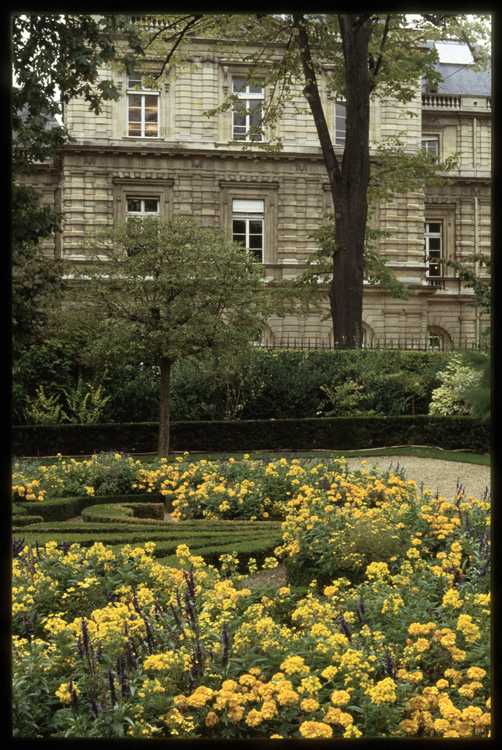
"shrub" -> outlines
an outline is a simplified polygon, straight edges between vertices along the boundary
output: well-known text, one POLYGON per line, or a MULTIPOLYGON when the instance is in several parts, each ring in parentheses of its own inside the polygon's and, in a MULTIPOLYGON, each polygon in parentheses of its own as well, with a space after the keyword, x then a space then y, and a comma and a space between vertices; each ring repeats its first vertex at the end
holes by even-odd
POLYGON ((465 400, 464 395, 475 389, 481 381, 482 373, 470 366, 466 365, 460 355, 454 355, 444 371, 438 374, 443 384, 433 391, 429 409, 430 414, 449 415, 456 414, 469 416, 472 412, 472 406, 465 400))

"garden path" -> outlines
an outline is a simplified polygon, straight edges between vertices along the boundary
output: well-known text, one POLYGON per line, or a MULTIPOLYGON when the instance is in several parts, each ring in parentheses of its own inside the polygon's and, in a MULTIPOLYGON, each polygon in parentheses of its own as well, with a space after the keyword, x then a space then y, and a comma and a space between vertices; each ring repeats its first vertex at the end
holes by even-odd
POLYGON ((464 487, 465 497, 471 495, 476 499, 481 499, 485 493, 486 487, 490 492, 491 476, 491 467, 487 466, 453 461, 402 455, 394 456, 390 455, 360 458, 352 457, 346 459, 349 470, 355 470, 361 468, 361 461, 367 461, 366 470, 378 467, 383 470, 391 469, 395 472, 398 467, 405 470, 405 479, 416 481, 419 492, 423 481, 423 489, 431 489, 435 495, 438 490, 439 495, 449 500, 453 499, 456 495, 458 482, 464 487))

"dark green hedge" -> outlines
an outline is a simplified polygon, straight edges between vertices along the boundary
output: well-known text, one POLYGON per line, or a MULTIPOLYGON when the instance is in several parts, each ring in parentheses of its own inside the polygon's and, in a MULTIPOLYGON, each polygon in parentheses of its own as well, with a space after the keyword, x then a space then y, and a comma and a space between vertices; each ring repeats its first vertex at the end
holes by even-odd
POLYGON ((46 522, 24 527, 13 525, 14 538, 24 538, 26 544, 34 545, 35 541, 41 546, 50 541, 73 543, 78 543, 83 547, 91 547, 97 540, 108 546, 120 548, 124 545, 143 545, 147 542, 155 542, 154 557, 168 564, 171 559, 174 563, 176 548, 181 544, 187 544, 192 554, 203 556, 206 563, 219 567, 221 555, 237 552, 240 572, 245 573, 249 559, 254 557, 260 567, 266 558, 273 556, 275 548, 282 542, 281 524, 272 522, 212 521, 203 520, 161 524, 144 520, 142 524, 120 524, 112 522, 66 523, 46 522))
MULTIPOLYGON (((490 425, 467 416, 439 416, 418 415, 412 416, 378 417, 369 416, 336 418, 205 422, 178 422, 171 425, 171 450, 195 452, 215 451, 220 452, 259 450, 310 450, 315 449, 352 450, 399 445, 423 445, 453 450, 463 449, 481 453, 490 453, 490 425)), ((95 452, 114 450, 133 454, 155 452, 157 444, 158 423, 131 423, 125 424, 91 425, 24 426, 12 427, 12 451, 15 456, 77 455, 89 455, 95 452)))
MULTIPOLYGON (((69 518, 80 516, 85 508, 96 505, 111 504, 132 504, 136 505, 140 503, 151 504, 153 499, 155 499, 162 503, 162 498, 149 494, 147 495, 119 495, 87 496, 63 498, 46 499, 41 502, 21 504, 17 502, 16 507, 20 505, 36 512, 45 521, 64 521, 69 518)), ((17 509, 12 514, 18 515, 17 509)), ((171 509, 169 502, 166 508, 171 509)))
POLYGON ((85 508, 82 512, 83 521, 98 522, 113 522, 126 523, 142 521, 155 519, 164 521, 165 507, 164 503, 107 503, 105 504, 95 504, 85 508))

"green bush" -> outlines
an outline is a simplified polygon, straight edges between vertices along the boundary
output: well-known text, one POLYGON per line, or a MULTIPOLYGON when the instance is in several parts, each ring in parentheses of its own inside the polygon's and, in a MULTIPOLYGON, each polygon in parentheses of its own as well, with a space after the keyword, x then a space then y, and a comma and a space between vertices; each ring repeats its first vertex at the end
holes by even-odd
MULTIPOLYGON (((314 418, 322 409, 327 395, 323 387, 338 393, 335 403, 324 410, 345 408, 345 397, 355 391, 364 395, 357 402, 357 413, 426 414, 433 389, 441 384, 436 374, 445 368, 451 356, 450 352, 387 350, 269 350, 254 348, 228 361, 218 362, 211 355, 202 360, 190 357, 175 363, 171 376, 171 420, 176 421, 195 421, 204 420, 314 418)), ((101 383, 109 399, 103 406, 100 416, 101 423, 155 422, 158 418, 159 400, 159 367, 146 363, 124 365, 112 364, 91 369, 80 363, 77 348, 48 344, 15 363, 14 373, 14 420, 16 424, 27 424, 23 414, 28 398, 34 398, 38 387, 42 386, 46 395, 66 409, 62 388, 77 390, 79 375, 96 387, 101 383)))
POLYGON ((319 591, 331 581, 341 578, 345 578, 355 585, 361 583, 364 579, 367 566, 373 562, 387 562, 403 553, 402 543, 393 530, 383 520, 367 519, 361 518, 357 522, 347 523, 339 532, 334 532, 331 541, 332 556, 324 558, 314 566, 305 563, 286 561, 286 570, 288 583, 295 585, 308 585, 315 577, 319 591))
POLYGON ((429 410, 429 414, 442 415, 449 415, 456 414, 469 416, 472 412, 472 406, 466 401, 465 396, 479 385, 482 377, 482 372, 466 364, 462 356, 458 354, 453 357, 444 371, 439 373, 439 377, 442 383, 432 394, 429 410))

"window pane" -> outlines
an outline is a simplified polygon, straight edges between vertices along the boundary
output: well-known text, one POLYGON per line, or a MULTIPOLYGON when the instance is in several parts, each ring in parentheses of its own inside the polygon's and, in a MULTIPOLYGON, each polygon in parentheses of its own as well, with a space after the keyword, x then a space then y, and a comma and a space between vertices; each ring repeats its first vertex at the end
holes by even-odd
POLYGON ((249 248, 252 249, 262 249, 263 246, 262 237, 261 235, 250 235, 249 238, 249 248))
POLYGON ((245 130, 246 124, 246 115, 238 114, 234 111, 234 127, 243 127, 245 130))
POLYGON ((440 234, 442 226, 441 223, 429 223, 428 226, 428 231, 429 233, 433 233, 440 234))
POLYGON ((250 230, 250 234, 262 234, 263 224, 261 220, 250 220, 249 222, 250 230))
POLYGON ((143 76, 140 74, 134 74, 128 77, 128 87, 130 88, 134 87, 138 85, 141 85, 143 76))
POLYGON ((241 234, 245 235, 246 231, 246 224, 245 220, 235 220, 234 218, 233 223, 233 233, 236 234, 241 234))
POLYGON ((238 93, 245 89, 245 79, 233 79, 233 89, 234 93, 238 93))
POLYGON ((135 108, 130 108, 129 111, 129 121, 132 122, 141 122, 141 109, 135 108))
POLYGON ((141 108, 142 95, 138 94, 130 94, 128 98, 130 108, 131 107, 137 107, 141 108))
POLYGON ((261 86, 249 84, 249 91, 250 93, 263 94, 263 87, 261 86))
POLYGON ((141 128, 133 127, 129 127, 128 131, 128 135, 130 136, 134 136, 141 137, 142 133, 141 132, 141 128))
POLYGON ((144 204, 144 208, 145 212, 153 212, 157 213, 158 211, 158 201, 155 199, 145 199, 144 204))
POLYGON ((430 252, 431 251, 440 251, 441 249, 441 239, 439 238, 430 237, 428 243, 430 252))
POLYGON ((245 213, 264 213, 264 200, 248 200, 234 199, 232 203, 233 207, 233 212, 236 213, 240 212, 245 213))
POLYGON ((429 276, 432 276, 437 277, 441 275, 440 270, 440 264, 436 263, 431 263, 429 266, 429 276))
POLYGON ((155 126, 146 126, 145 129, 145 137, 157 137, 157 127, 155 126))
POLYGON ((263 255, 262 250, 251 250, 251 255, 255 258, 260 262, 262 262, 263 255))
POLYGON ((157 123, 157 110, 150 109, 146 109, 145 112, 145 122, 153 123, 157 123))
POLYGON ((127 211, 133 212, 137 212, 141 211, 141 201, 140 199, 136 199, 128 198, 127 201, 127 211))
POLYGON ((156 95, 148 95, 144 96, 145 106, 145 107, 158 109, 157 108, 158 98, 156 95))

